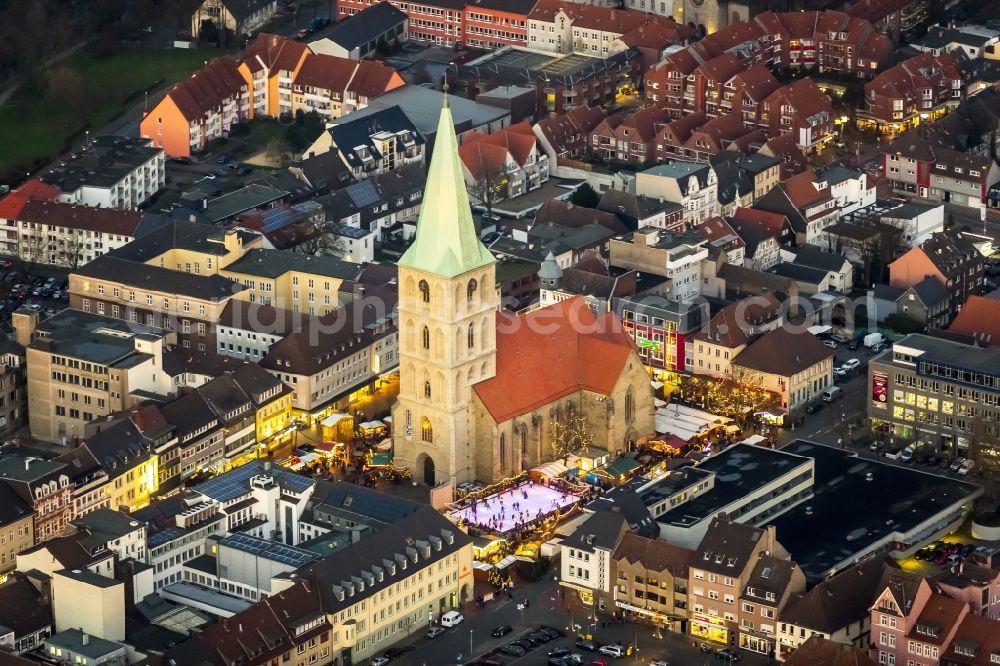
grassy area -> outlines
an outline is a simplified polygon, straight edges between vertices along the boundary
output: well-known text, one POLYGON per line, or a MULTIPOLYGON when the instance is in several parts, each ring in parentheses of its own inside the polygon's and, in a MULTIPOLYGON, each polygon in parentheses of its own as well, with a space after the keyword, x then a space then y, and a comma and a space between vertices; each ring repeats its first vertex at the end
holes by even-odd
POLYGON ((53 67, 39 82, 23 86, 0 112, 0 177, 12 178, 57 155, 72 138, 86 129, 97 130, 132 105, 142 101, 144 91, 159 84, 169 84, 181 80, 221 52, 214 49, 185 50, 181 49, 124 51, 106 58, 98 58, 89 53, 82 52, 53 67))

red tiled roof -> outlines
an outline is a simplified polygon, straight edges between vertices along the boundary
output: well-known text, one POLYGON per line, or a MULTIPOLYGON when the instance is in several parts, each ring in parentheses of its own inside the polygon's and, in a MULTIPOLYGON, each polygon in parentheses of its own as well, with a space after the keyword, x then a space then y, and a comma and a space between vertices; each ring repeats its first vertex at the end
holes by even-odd
POLYGON ((790 104, 794 109, 795 114, 804 119, 824 111, 832 115, 832 105, 829 97, 812 79, 807 77, 796 81, 777 90, 765 99, 765 104, 770 107, 776 104, 790 104))
POLYGON ((117 235, 132 237, 143 215, 136 211, 86 206, 57 202, 31 200, 24 204, 17 219, 22 221, 117 235))
POLYGON ((803 209, 813 203, 829 196, 829 188, 817 189, 816 185, 817 181, 815 172, 810 168, 800 173, 795 175, 785 181, 784 188, 789 199, 798 209, 803 209))
POLYGON ((950 332, 979 336, 988 344, 992 346, 1000 346, 1000 300, 980 296, 970 295, 949 327, 950 332))
POLYGON ((793 175, 798 173, 807 168, 809 162, 796 142, 796 138, 791 132, 767 140, 761 150, 764 154, 769 155, 778 160, 782 179, 786 179, 793 175))
POLYGON ((913 626, 907 634, 908 639, 939 646, 943 644, 951 630, 969 610, 966 603, 942 594, 934 593, 928 600, 922 609, 913 626), (931 627, 937 630, 934 636, 920 630, 922 626, 931 627))
POLYGON ((654 138, 656 134, 656 129, 660 124, 669 120, 669 114, 664 110, 651 106, 639 111, 624 119, 621 124, 628 128, 632 128, 644 142, 648 142, 654 138))
POLYGON ((380 62, 369 60, 360 60, 348 90, 354 91, 359 97, 373 98, 386 92, 405 85, 405 81, 399 76, 395 69, 380 62))
POLYGON ((851 16, 868 20, 874 23, 883 19, 918 0, 862 0, 849 8, 847 11, 851 16))
POLYGON ((779 88, 780 84, 767 67, 762 64, 758 64, 746 70, 738 73, 731 78, 737 90, 742 89, 750 99, 758 103, 762 102, 772 93, 779 88))
POLYGON ((473 385, 473 389, 495 421, 499 423, 549 404, 558 399, 582 389, 601 394, 608 394, 612 392, 634 348, 633 343, 611 312, 597 319, 582 297, 577 296, 565 301, 518 316, 505 313, 497 313, 497 339, 496 376, 473 385))
POLYGON ((749 133, 741 118, 738 113, 734 112, 725 115, 721 115, 709 121, 696 130, 693 134, 703 133, 711 138, 720 148, 724 148, 724 142, 737 139, 744 136, 749 133))
POLYGON ((538 121, 537 126, 552 147, 557 153, 567 149, 568 144, 585 142, 587 134, 605 119, 605 111, 600 107, 578 106, 563 114, 552 114, 538 121), (581 135, 579 139, 575 137, 581 135))
POLYGON ((15 191, 0 199, 0 219, 11 220, 16 220, 21 210, 27 201, 26 197, 15 191))
POLYGON ((237 70, 235 61, 227 57, 221 57, 210 60, 205 67, 194 74, 188 79, 174 86, 167 95, 176 105, 183 116, 189 121, 197 119, 204 115, 210 110, 221 107, 225 100, 236 95, 246 87, 246 82, 237 70))
POLYGON ((484 168, 488 170, 503 168, 507 152, 518 165, 524 166, 536 144, 536 138, 528 122, 523 122, 486 135, 476 132, 470 133, 459 150, 459 154, 466 166, 478 180, 482 175, 484 168))
POLYGON ((667 123, 661 127, 658 133, 659 134, 667 130, 681 143, 686 142, 694 131, 698 129, 705 122, 707 117, 705 113, 701 111, 695 111, 667 123))
POLYGON ((294 80, 294 84, 341 92, 345 90, 354 77, 359 61, 324 54, 308 56, 297 73, 294 80))
POLYGON ((941 663, 958 664, 973 666, 986 666, 994 663, 991 656, 1000 653, 1000 622, 994 619, 969 613, 962 620, 947 650, 941 654, 941 663), (955 648, 971 648, 975 655, 970 657, 967 650, 960 652, 955 648))
POLYGON ((737 74, 745 70, 745 65, 741 59, 731 52, 727 52, 706 62, 698 67, 695 72, 703 76, 710 81, 716 81, 723 84, 737 74))
POLYGON ((787 223, 786 217, 779 213, 775 213, 754 208, 747 208, 741 207, 736 209, 732 217, 734 221, 761 226, 765 228, 776 237, 779 236, 783 226, 787 223))
POLYGON ((641 47, 657 49, 663 49, 672 44, 681 44, 695 33, 694 29, 686 25, 677 24, 672 17, 664 17, 657 15, 650 15, 644 23, 624 34, 620 38, 625 45, 631 47, 641 47))
POLYGON ((459 149, 459 155, 466 167, 475 179, 480 180, 485 176, 501 174, 506 166, 507 147, 486 142, 482 140, 466 141, 459 149))
POLYGON ((29 200, 53 200, 59 196, 60 190, 56 187, 43 181, 38 178, 33 178, 20 185, 15 191, 29 200))
POLYGON ((245 63, 252 73, 266 68, 274 72, 285 70, 291 71, 297 66, 303 54, 310 51, 304 43, 274 34, 261 33, 253 43, 249 45, 241 62, 245 63))

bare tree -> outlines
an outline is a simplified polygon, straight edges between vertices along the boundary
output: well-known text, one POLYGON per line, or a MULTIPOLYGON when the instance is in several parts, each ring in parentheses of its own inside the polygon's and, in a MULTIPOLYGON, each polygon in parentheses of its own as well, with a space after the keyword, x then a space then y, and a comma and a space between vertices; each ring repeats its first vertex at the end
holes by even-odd
POLYGON ((330 231, 325 224, 306 223, 302 225, 302 233, 301 240, 292 248, 298 252, 315 256, 338 256, 343 255, 346 249, 341 238, 330 231))
POLYGON ((37 263, 45 263, 48 253, 48 242, 45 235, 39 231, 38 233, 31 233, 19 235, 16 250, 16 258, 20 265, 21 272, 26 275, 30 275, 37 263))
POLYGON ((82 230, 76 229, 71 231, 65 241, 60 241, 60 249, 62 256, 62 264, 72 269, 77 269, 82 262, 88 239, 82 230))
POLYGON ((564 464, 570 455, 578 453, 589 447, 593 441, 593 435, 590 431, 584 418, 578 415, 570 415, 564 419, 553 419, 550 423, 550 429, 553 450, 558 457, 563 459, 564 464))
POLYGON ((722 416, 742 418, 749 414, 774 406, 777 401, 776 395, 766 389, 761 373, 744 368, 734 367, 732 377, 716 379, 710 382, 707 389, 706 402, 709 411, 722 416))
POLYGON ((479 202, 486 210, 487 219, 492 220, 493 216, 493 208, 496 203, 506 198, 509 177, 503 163, 497 164, 487 158, 480 147, 478 151, 478 172, 473 172, 474 182, 468 185, 469 195, 479 202))

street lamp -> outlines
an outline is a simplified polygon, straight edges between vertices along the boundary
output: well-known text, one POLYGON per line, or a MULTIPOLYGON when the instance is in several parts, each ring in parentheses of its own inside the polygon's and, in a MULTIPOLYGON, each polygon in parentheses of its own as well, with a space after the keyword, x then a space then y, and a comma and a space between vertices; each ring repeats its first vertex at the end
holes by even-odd
POLYGON ((469 656, 471 660, 473 653, 473 629, 469 629, 469 645, 470 647, 469 652, 469 656))

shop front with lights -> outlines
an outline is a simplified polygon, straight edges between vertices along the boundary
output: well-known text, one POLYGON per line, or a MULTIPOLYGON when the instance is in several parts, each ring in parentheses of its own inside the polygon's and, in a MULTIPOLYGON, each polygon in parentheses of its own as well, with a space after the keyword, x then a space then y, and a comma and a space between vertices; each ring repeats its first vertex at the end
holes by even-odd
POLYGON ((693 613, 689 621, 690 634, 694 637, 713 642, 728 645, 730 634, 730 630, 725 620, 721 618, 697 613, 693 613))

